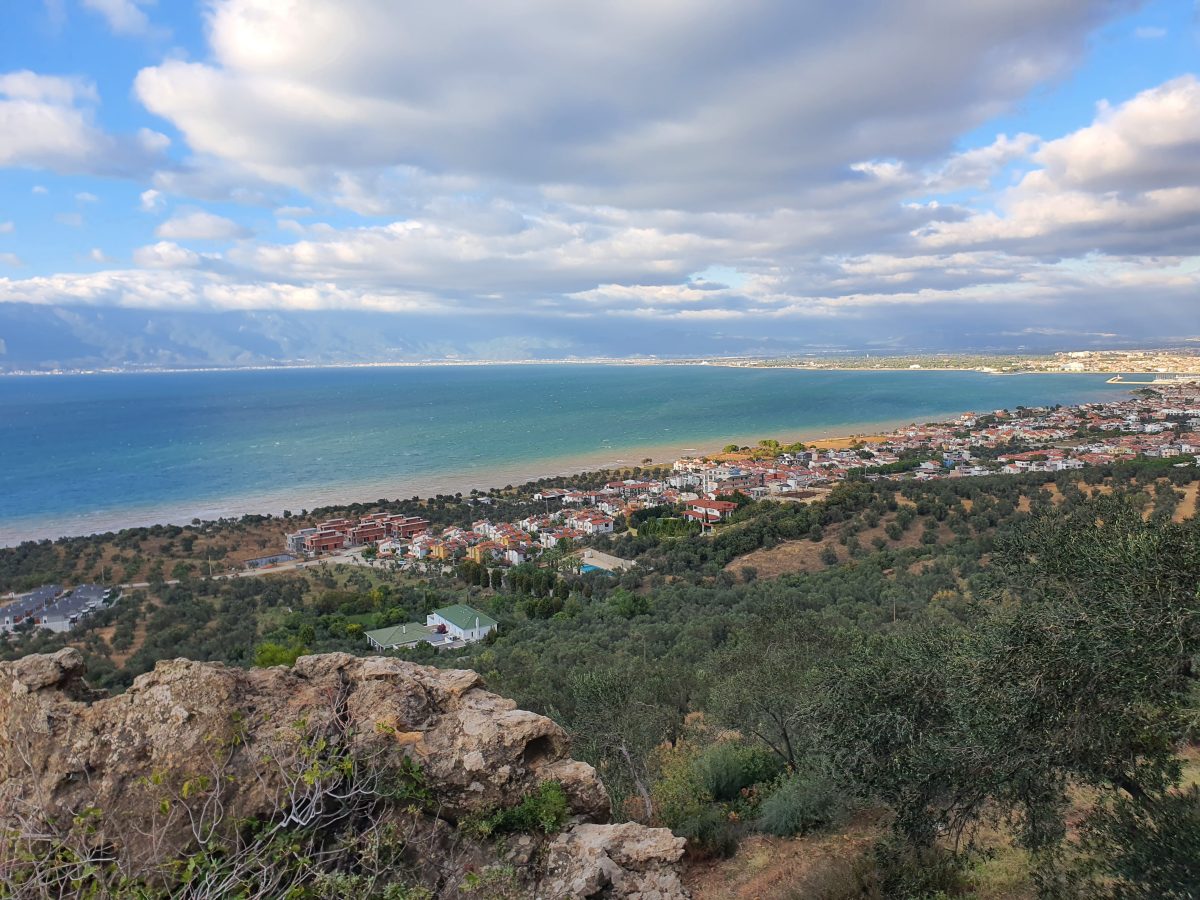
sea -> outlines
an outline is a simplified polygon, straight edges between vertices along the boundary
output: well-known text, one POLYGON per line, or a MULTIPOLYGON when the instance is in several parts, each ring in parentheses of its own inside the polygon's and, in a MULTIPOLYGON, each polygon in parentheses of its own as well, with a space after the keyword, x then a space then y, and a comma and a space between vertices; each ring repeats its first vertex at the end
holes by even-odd
POLYGON ((595 468, 670 461, 681 454, 763 439, 815 439, 1022 405, 1068 404, 1126 395, 1130 388, 1107 384, 1104 376, 1035 374, 1001 376, 967 371, 822 371, 706 365, 592 365, 556 364, 334 368, 1 377, 0 382, 0 545, 150 524, 307 509, 339 503, 483 489, 595 468))

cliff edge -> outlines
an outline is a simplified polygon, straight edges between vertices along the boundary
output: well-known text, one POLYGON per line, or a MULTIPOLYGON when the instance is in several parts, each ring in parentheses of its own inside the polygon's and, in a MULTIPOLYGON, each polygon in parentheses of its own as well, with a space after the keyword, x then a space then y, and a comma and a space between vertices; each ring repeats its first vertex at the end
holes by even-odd
POLYGON ((99 886, 102 894, 118 886, 200 897, 253 889, 246 896, 277 896, 302 886, 309 896, 381 896, 433 897, 626 897, 667 900, 686 897, 677 869, 684 842, 667 831, 634 824, 608 824, 608 798, 592 766, 570 759, 568 737, 558 725, 484 689, 475 672, 424 667, 396 659, 335 654, 301 657, 294 666, 248 670, 181 659, 161 662, 118 697, 98 697, 87 687, 81 654, 68 649, 0 665, 0 830, 0 885, 15 895, 99 886))

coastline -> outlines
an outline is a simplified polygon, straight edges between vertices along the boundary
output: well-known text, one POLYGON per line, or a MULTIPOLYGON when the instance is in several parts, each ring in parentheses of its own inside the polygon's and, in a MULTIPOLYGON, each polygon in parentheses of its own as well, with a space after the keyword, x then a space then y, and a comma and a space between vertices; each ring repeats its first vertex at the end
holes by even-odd
MULTIPOLYGON (((812 372, 910 372, 916 374, 931 372, 970 372, 986 375, 1006 376, 1013 375, 1109 375, 1152 374, 1172 377, 1200 375, 1200 368, 1180 369, 1176 371, 1147 370, 1115 365, 1083 370, 1049 368, 1002 371, 989 366, 873 366, 785 364, 755 363, 753 357, 632 358, 597 358, 462 360, 444 359, 407 361, 319 363, 289 363, 235 366, 139 368, 105 367, 90 369, 32 370, 0 370, 0 378, 54 378, 59 377, 186 374, 412 368, 451 368, 560 365, 634 367, 701 367, 758 370, 794 370, 812 372)), ((935 359, 936 355, 914 354, 911 358, 935 359)))
MULTIPOLYGON (((731 435, 721 439, 697 441, 700 447, 681 442, 620 446, 584 454, 528 460, 468 473, 450 473, 407 479, 401 476, 380 481, 332 484, 322 490, 205 499, 186 504, 168 504, 97 511, 77 516, 24 523, 0 524, 0 550, 31 541, 78 537, 156 525, 187 525, 195 519, 206 521, 250 515, 281 515, 285 508, 294 512, 359 503, 372 504, 379 500, 481 491, 553 477, 567 477, 605 469, 634 468, 648 457, 656 465, 670 464, 682 455, 715 455, 726 444, 753 445, 762 439, 773 438, 784 443, 846 441, 859 437, 882 434, 914 423, 909 418, 852 423, 824 428, 815 427, 771 434, 731 435)), ((962 413, 958 411, 937 413, 924 421, 943 421, 962 413)))

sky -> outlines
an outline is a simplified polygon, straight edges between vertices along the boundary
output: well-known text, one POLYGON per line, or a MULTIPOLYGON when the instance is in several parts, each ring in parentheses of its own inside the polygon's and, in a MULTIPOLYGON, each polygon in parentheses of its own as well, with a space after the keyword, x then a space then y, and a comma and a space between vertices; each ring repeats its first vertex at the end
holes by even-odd
POLYGON ((725 355, 1161 346, 1200 338, 1200 7, 1192 0, 974 0, 965 4, 932 0, 609 0, 440 0, 437 4, 352 0, 7 0, 0 40, 0 368, 102 365, 233 365, 269 362, 725 355))

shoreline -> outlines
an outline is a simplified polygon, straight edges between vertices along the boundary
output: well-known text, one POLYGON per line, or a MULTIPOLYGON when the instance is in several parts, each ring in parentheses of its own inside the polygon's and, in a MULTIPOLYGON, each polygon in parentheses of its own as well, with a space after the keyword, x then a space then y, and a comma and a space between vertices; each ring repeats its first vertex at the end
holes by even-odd
MULTIPOLYGON (((378 499, 426 498, 439 494, 469 493, 472 489, 482 491, 549 478, 568 477, 601 470, 638 467, 649 457, 654 465, 669 465, 684 455, 718 455, 722 446, 732 443, 753 446, 758 440, 773 438, 785 444, 794 442, 817 443, 845 441, 860 437, 884 434, 914 423, 910 418, 781 431, 775 434, 733 435, 716 440, 699 439, 696 446, 679 442, 623 446, 570 456, 527 460, 468 474, 423 475, 411 480, 401 476, 383 481, 337 484, 313 491, 262 494, 236 498, 214 498, 116 510, 102 510, 73 517, 50 519, 11 528, 0 524, 0 549, 11 548, 27 542, 81 537, 155 525, 188 526, 195 518, 205 522, 248 515, 269 515, 280 517, 285 508, 292 511, 375 503, 378 499)), ((959 415, 962 411, 933 413, 927 422, 941 421, 959 415)))
MULTIPOLYGON (((759 364, 751 362, 752 357, 674 358, 636 358, 595 358, 480 360, 431 360, 386 362, 304 363, 270 365, 149 368, 116 368, 0 371, 0 378, 40 378, 105 376, 310 371, 403 368, 453 368, 523 366, 576 366, 653 367, 657 366, 776 370, 794 370, 816 372, 910 372, 916 374, 931 372, 972 372, 984 375, 1008 376, 1013 375, 1158 375, 1168 377, 1200 376, 1200 368, 1167 372, 1111 367, 1083 370, 1043 369, 1027 369, 1016 371, 1002 371, 985 366, 875 366, 759 364)), ((936 359, 936 354, 925 357, 915 353, 911 358, 936 359)), ((1030 359, 1043 359, 1040 355, 1030 359)))

